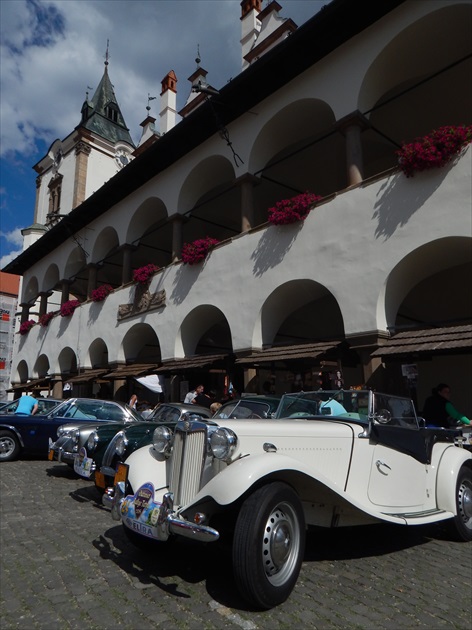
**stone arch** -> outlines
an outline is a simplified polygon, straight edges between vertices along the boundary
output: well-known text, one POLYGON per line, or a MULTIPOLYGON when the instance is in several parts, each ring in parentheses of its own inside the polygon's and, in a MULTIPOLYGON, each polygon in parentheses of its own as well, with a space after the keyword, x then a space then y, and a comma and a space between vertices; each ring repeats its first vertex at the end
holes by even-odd
POLYGON ((82 247, 76 246, 70 253, 67 261, 65 267, 63 279, 66 279, 70 281, 69 288, 70 299, 74 298, 83 301, 87 298, 88 280, 88 273, 86 267, 86 253, 82 247))
POLYGON ((29 377, 29 370, 27 362, 24 360, 22 360, 17 364, 15 377, 14 381, 21 383, 26 383, 29 377))
POLYGON ((119 239, 116 229, 110 226, 106 226, 98 235, 92 251, 91 262, 98 265, 96 282, 97 286, 104 284, 109 284, 115 288, 121 284, 122 278, 122 255, 119 249, 119 239))
POLYGON ((72 348, 68 347, 64 347, 59 354, 56 362, 55 373, 66 375, 75 374, 77 373, 77 369, 78 363, 76 354, 72 348))
POLYGON ((468 237, 446 237, 428 243, 416 249, 403 258, 390 272, 378 301, 377 310, 377 320, 379 330, 399 326, 419 326, 431 323, 444 323, 461 322, 471 319, 472 304, 470 291, 464 288, 469 286, 472 269, 472 239, 468 237))
POLYGON ((88 352, 89 367, 94 368, 104 368, 108 367, 108 348, 106 344, 102 338, 97 338, 89 345, 88 352))
POLYGON ((252 147, 249 162, 249 171, 260 178, 261 184, 254 189, 256 211, 260 223, 267 220, 267 209, 280 199, 289 198, 303 192, 308 191, 324 196, 345 186, 344 151, 344 141, 341 134, 332 134, 335 117, 332 109, 325 101, 313 98, 304 98, 291 103, 276 113, 261 129, 252 147))
POLYGON ((472 61, 470 57, 470 7, 465 4, 451 1, 447 6, 431 12, 407 27, 388 43, 367 70, 359 91, 358 109, 367 116, 373 128, 363 133, 363 150, 366 176, 396 165, 395 149, 404 141, 411 141, 417 136, 423 135, 442 125, 471 123, 472 87, 470 80, 472 72, 472 61), (454 32, 453 39, 445 34, 454 32), (449 24, 446 31, 444 24, 449 24))
POLYGON ((58 287, 60 278, 59 269, 56 263, 51 263, 48 267, 44 275, 43 281, 41 287, 41 291, 50 291, 55 289, 58 287))
POLYGON ((321 284, 315 281, 307 279, 299 279, 284 283, 278 287, 268 296, 263 305, 254 331, 253 346, 258 347, 272 345, 290 345, 300 343, 306 343, 329 339, 344 340, 344 327, 342 314, 337 301, 331 292, 321 284))
POLYGON ((207 354, 232 353, 232 340, 230 328, 227 319, 221 310, 214 306, 208 304, 201 305, 194 309, 186 316, 181 325, 176 339, 175 356, 178 357, 191 356, 197 354, 207 354))
POLYGON ((33 370, 33 374, 36 378, 40 378, 45 376, 48 374, 50 365, 49 362, 49 358, 44 354, 40 354, 37 358, 33 370))
POLYGON ((170 264, 172 260, 172 225, 168 220, 168 211, 163 201, 156 197, 149 197, 136 210, 130 220, 125 241, 135 248, 132 254, 132 266, 136 268, 151 263, 155 264, 160 267, 170 264))
POLYGON ((203 159, 188 175, 183 183, 179 196, 178 207, 179 213, 184 214, 188 217, 183 229, 184 241, 188 242, 208 236, 223 240, 241 232, 241 196, 239 188, 234 185, 235 169, 231 162, 224 156, 214 155, 203 159))
POLYGON ((123 338, 120 351, 120 359, 130 363, 159 363, 161 360, 161 352, 159 340, 153 328, 150 324, 142 323, 138 323, 131 327, 127 332, 123 338))
POLYGON ((39 288, 37 276, 33 276, 28 279, 28 281, 23 288, 22 302, 27 303, 33 303, 36 299, 39 292, 39 288))

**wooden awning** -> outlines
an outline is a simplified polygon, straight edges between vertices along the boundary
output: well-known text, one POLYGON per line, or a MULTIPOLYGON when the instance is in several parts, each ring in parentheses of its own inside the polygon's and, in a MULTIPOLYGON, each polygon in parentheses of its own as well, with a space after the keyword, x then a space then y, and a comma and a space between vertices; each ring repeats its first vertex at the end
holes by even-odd
POLYGON ((51 383, 51 379, 48 375, 48 377, 44 377, 37 379, 31 380, 26 383, 22 383, 11 386, 12 387, 6 391, 10 392, 19 391, 23 391, 37 389, 41 388, 41 386, 48 385, 51 383))
POLYGON ((214 354, 212 355, 196 355, 180 359, 176 359, 165 362, 162 366, 155 370, 156 373, 171 372, 182 371, 188 369, 195 369, 204 367, 217 362, 225 360, 230 355, 226 354, 214 354))
POLYGON ((159 367, 160 363, 150 363, 146 364, 134 364, 124 365, 118 368, 114 371, 110 372, 106 375, 106 379, 123 379, 129 376, 133 377, 136 376, 140 376, 146 374, 154 373, 157 367, 159 367))
POLYGON ((106 374, 110 370, 107 368, 103 368, 101 369, 94 369, 86 370, 80 374, 67 379, 67 382, 76 384, 78 383, 89 382, 93 380, 106 374))
POLYGON ((372 353, 371 357, 397 357, 415 354, 431 354, 444 353, 457 351, 462 352, 472 349, 472 324, 446 327, 404 331, 396 333, 383 345, 372 353))
POLYGON ((340 345, 340 341, 321 342, 308 344, 300 344, 288 346, 277 346, 254 352, 247 356, 236 359, 236 364, 252 364, 303 359, 314 359, 320 357, 340 345))

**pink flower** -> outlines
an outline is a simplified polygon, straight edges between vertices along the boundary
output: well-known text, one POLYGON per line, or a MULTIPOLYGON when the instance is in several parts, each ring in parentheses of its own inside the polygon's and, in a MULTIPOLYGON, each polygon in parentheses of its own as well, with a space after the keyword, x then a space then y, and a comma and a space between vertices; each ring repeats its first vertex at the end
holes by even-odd
POLYGON ((204 260, 206 257, 210 249, 219 242, 218 240, 207 236, 202 239, 198 239, 190 243, 185 243, 182 248, 182 252, 181 257, 184 264, 194 265, 204 260))
POLYGON ((77 307, 81 305, 79 300, 70 300, 63 303, 60 308, 60 315, 63 317, 67 317, 72 315, 77 307))
POLYGON ((285 199, 277 202, 274 207, 268 208, 268 221, 276 225, 283 225, 305 220, 312 208, 321 198, 321 196, 306 192, 289 199, 285 199))
POLYGON ((109 284, 105 284, 95 289, 91 293, 91 297, 92 301, 96 302, 100 302, 106 299, 107 296, 113 291, 113 287, 109 284))
POLYGON ((55 316, 55 312, 50 312, 43 314, 39 319, 39 323, 41 327, 47 327, 51 319, 55 316))
POLYGON ((145 266, 135 269, 133 273, 133 282, 145 285, 149 282, 151 277, 158 271, 159 271, 159 267, 151 263, 145 266))
POLYGON ((401 148, 395 153, 398 157, 399 165, 404 174, 408 177, 412 177, 416 172, 437 167, 442 167, 454 157, 460 153, 464 147, 472 141, 472 125, 463 125, 459 126, 446 126, 438 128, 421 138, 416 138, 412 143, 404 143, 401 148))
POLYGON ((36 323, 34 320, 28 320, 23 322, 20 326, 19 331, 20 334, 23 335, 27 334, 29 331, 36 323))

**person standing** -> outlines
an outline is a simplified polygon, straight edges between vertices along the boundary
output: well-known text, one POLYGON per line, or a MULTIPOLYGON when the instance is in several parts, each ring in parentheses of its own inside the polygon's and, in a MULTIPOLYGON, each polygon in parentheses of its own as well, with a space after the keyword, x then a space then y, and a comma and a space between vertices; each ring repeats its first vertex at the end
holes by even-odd
POLYGON ((450 386, 444 383, 441 383, 432 389, 432 395, 426 399, 423 410, 423 416, 426 422, 426 426, 434 426, 446 428, 451 428, 450 418, 463 424, 467 425, 471 425, 471 420, 464 415, 457 411, 450 401, 450 386))
POLYGON ((137 395, 134 393, 133 393, 128 403, 131 408, 136 410, 137 409, 138 399, 137 395))
POLYGON ((184 403, 187 404, 196 404, 196 400, 197 396, 203 394, 204 390, 204 386, 201 384, 196 386, 194 390, 189 391, 186 395, 184 399, 184 403))
POLYGON ((38 402, 36 398, 30 395, 26 394, 19 399, 18 405, 16 409, 15 414, 20 415, 34 415, 38 408, 38 402))

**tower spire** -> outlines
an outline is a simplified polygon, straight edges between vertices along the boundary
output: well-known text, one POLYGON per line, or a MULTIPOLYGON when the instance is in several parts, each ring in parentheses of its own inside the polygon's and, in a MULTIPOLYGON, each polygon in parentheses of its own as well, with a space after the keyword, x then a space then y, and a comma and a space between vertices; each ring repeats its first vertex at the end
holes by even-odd
POLYGON ((107 39, 107 44, 105 56, 105 60, 104 64, 106 68, 109 64, 109 39, 107 39))

